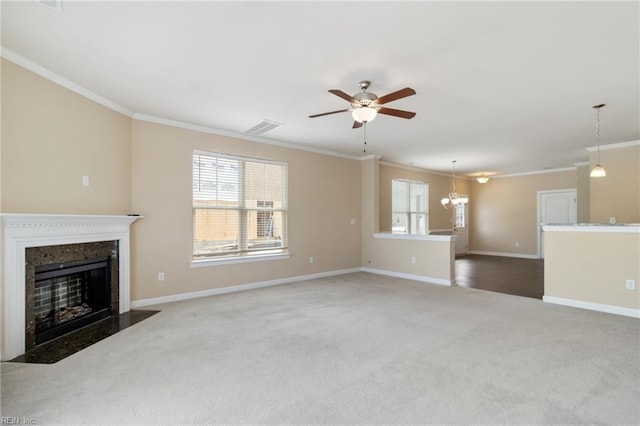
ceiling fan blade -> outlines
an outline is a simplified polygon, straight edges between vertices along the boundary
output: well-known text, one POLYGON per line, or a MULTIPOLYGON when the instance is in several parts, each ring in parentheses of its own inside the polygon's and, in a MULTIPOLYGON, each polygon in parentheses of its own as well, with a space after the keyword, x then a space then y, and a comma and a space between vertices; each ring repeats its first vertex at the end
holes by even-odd
POLYGON ((378 109, 378 113, 383 114, 409 119, 415 117, 416 113, 414 112, 388 108, 382 107, 378 109))
POLYGON ((359 121, 354 121, 352 128, 353 129, 359 128, 362 127, 363 123, 357 122, 359 121))
POLYGON ((416 94, 415 90, 411 88, 407 87, 391 93, 376 99, 376 103, 380 105, 393 101, 416 94))
POLYGON ((357 100, 343 91, 336 89, 330 89, 329 92, 351 103, 357 103, 357 100))
POLYGON ((309 116, 309 118, 314 118, 332 114, 344 112, 349 111, 349 109, 342 109, 344 110, 339 110, 328 112, 312 115, 309 116))

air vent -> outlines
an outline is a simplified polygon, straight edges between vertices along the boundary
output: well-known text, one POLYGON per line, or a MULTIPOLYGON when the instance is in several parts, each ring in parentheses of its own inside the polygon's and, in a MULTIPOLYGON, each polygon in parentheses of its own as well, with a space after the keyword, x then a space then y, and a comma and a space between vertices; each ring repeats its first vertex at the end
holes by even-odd
POLYGON ((59 12, 62 12, 62 0, 36 0, 36 2, 51 9, 55 10, 59 12))
POLYGON ((273 121, 264 119, 264 120, 255 125, 244 132, 245 134, 252 135, 256 136, 261 135, 278 127, 282 125, 283 123, 273 121))

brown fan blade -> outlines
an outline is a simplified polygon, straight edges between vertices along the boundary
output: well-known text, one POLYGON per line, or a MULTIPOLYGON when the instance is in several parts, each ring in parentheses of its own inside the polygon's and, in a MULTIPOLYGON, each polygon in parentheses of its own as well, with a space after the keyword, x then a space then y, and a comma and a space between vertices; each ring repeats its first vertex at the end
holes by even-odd
POLYGON ((312 115, 309 116, 309 118, 314 118, 327 115, 344 112, 349 111, 349 109, 342 109, 344 110, 340 110, 323 113, 312 115))
POLYGON ((352 129, 356 129, 362 127, 363 125, 364 124, 357 121, 354 121, 352 128, 352 129))
POLYGON ((416 94, 415 90, 411 88, 407 87, 394 92, 390 93, 377 99, 376 98, 376 103, 380 105, 393 101, 416 94))
POLYGON ((414 112, 388 108, 383 107, 378 109, 378 113, 383 114, 409 119, 415 117, 416 113, 414 112))
POLYGON ((357 103, 357 100, 343 91, 336 89, 330 89, 329 92, 351 103, 357 103))

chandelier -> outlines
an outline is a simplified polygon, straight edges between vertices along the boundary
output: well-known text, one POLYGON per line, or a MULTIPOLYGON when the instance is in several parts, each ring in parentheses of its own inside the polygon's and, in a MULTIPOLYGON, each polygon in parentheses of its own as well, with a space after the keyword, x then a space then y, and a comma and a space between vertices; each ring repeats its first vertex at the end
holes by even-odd
POLYGON ((590 173, 590 177, 605 177, 606 173, 605 169, 600 165, 600 109, 607 104, 600 104, 598 105, 594 105, 592 108, 596 109, 596 128, 597 150, 597 162, 596 166, 592 169, 590 173))
POLYGON ((468 197, 460 195, 456 192, 455 181, 455 168, 456 160, 452 161, 453 165, 452 184, 452 192, 449 193, 448 196, 441 199, 441 204, 445 209, 449 209, 456 205, 468 203, 468 197))

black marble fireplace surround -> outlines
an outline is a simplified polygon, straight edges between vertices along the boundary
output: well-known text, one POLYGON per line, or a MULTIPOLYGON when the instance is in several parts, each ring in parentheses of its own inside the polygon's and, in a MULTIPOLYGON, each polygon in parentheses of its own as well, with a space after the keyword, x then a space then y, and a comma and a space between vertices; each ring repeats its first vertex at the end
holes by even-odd
MULTIPOLYGON (((110 301, 109 306, 102 306, 102 315, 88 315, 84 318, 79 318, 53 328, 53 332, 57 328, 62 327, 60 335, 74 332, 74 324, 78 330, 87 325, 92 318, 95 322, 105 318, 119 315, 118 250, 118 241, 102 241, 85 243, 34 247, 26 249, 25 304, 26 334, 25 347, 26 351, 34 349, 38 344, 45 343, 42 337, 42 333, 37 333, 37 325, 43 322, 37 320, 37 316, 42 314, 36 305, 41 303, 36 296, 36 271, 58 268, 67 264, 71 266, 76 265, 84 261, 100 259, 106 260, 109 270, 106 271, 106 277, 111 281, 106 285, 110 287, 110 295, 105 295, 110 301)), ((49 333, 54 338, 59 336, 49 333)), ((80 307, 84 299, 78 303, 80 307)), ((38 288, 39 293, 42 288, 38 288)), ((51 330, 46 330, 45 334, 51 330)))

